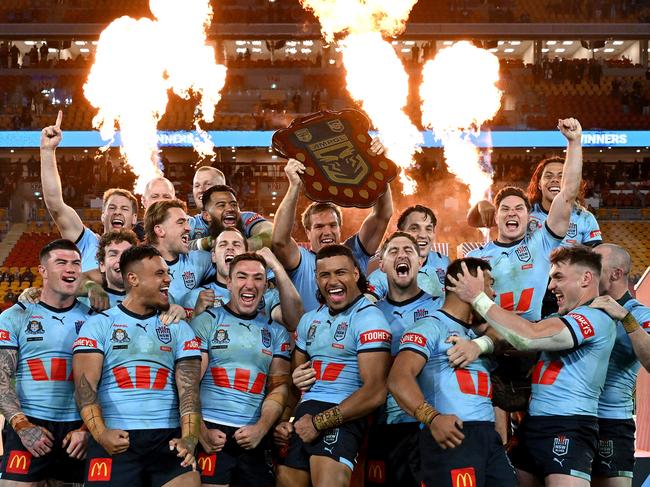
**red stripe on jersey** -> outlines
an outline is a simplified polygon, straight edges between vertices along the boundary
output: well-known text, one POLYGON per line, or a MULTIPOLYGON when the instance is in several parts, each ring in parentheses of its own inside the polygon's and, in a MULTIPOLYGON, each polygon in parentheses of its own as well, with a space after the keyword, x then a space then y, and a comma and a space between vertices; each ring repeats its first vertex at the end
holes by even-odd
POLYGON ((261 373, 258 373, 256 378, 249 392, 252 394, 261 394, 263 391, 266 384, 267 375, 263 373, 259 372, 261 373))
POLYGON ((537 384, 540 382, 541 372, 542 369, 544 365, 544 361, 539 361, 536 365, 533 372, 531 380, 533 384, 537 384))
POLYGON ((157 390, 161 390, 165 388, 169 374, 169 370, 162 368, 157 370, 153 384, 152 389, 157 390))
POLYGON ((32 376, 32 379, 36 381, 45 381, 49 380, 43 363, 41 359, 28 359, 27 362, 29 368, 32 376))
POLYGON ((51 380, 60 381, 67 381, 67 360, 64 358, 51 358, 51 380))
POLYGON ((150 389, 150 374, 151 370, 149 366, 136 366, 136 388, 141 389, 150 389))
POLYGON ((114 367, 112 371, 117 383, 118 387, 124 389, 133 389, 133 384, 129 375, 128 370, 124 367, 114 367))
POLYGON ((467 394, 476 395, 476 389, 470 371, 465 369, 456 369, 455 373, 459 387, 462 393, 467 394))
POLYGON ((541 377, 540 384, 547 385, 551 385, 554 383, 563 367, 563 363, 560 361, 552 361, 548 366, 541 377))
POLYGON ((478 395, 480 396, 489 397, 489 377, 487 373, 479 371, 477 376, 478 380, 478 395))
POLYGON ((231 388, 230 382, 225 368, 219 367, 211 367, 211 372, 213 379, 214 384, 219 387, 231 388))

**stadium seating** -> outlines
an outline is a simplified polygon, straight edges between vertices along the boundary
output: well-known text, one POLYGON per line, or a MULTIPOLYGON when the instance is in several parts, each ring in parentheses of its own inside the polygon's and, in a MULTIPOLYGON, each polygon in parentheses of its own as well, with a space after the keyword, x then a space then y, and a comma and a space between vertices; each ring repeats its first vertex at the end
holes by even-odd
POLYGON ((631 277, 635 282, 650 264, 650 221, 610 221, 600 220, 600 225, 604 241, 614 243, 623 246, 630 252, 633 265, 631 277))

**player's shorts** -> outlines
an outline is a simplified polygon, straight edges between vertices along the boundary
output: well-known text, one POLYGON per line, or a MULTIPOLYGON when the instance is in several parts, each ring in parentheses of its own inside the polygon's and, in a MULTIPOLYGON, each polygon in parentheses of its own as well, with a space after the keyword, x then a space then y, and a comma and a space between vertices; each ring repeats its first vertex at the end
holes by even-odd
MULTIPOLYGON (((329 457, 341 463, 354 470, 357 454, 362 443, 366 427, 366 421, 364 417, 353 421, 347 422, 336 428, 324 431, 320 435, 313 443, 305 444, 296 433, 292 434, 290 439, 286 457, 278 462, 288 467, 309 471, 309 460, 312 455, 329 457)), ((306 414, 315 415, 337 405, 338 404, 312 400, 300 403, 295 414, 295 422, 306 414)))
POLYGON ((534 475, 541 481, 550 474, 560 474, 572 476, 591 481, 591 466, 597 449, 598 437, 598 425, 597 418, 592 416, 533 416, 527 415, 515 434, 517 443, 511 452, 510 457, 515 467, 534 475))
POLYGON ((91 437, 86 460, 85 486, 98 486, 159 487, 179 476, 192 471, 192 466, 180 467, 182 459, 177 456, 177 449, 170 450, 169 441, 175 438, 180 438, 181 434, 180 428, 165 429, 128 430, 130 447, 125 452, 111 456, 91 437))
POLYGON ((443 449, 437 444, 428 428, 422 429, 419 435, 419 447, 421 454, 421 467, 422 485, 429 487, 470 487, 474 486, 497 487, 514 487, 518 485, 516 474, 505 452, 500 435, 496 432, 494 422, 468 421, 463 423, 462 433, 466 436, 460 445, 452 449, 443 449))
POLYGON ((76 483, 83 483, 84 462, 70 458, 62 446, 63 441, 68 432, 77 429, 82 425, 82 421, 62 422, 49 421, 36 418, 28 417, 29 421, 35 425, 41 426, 48 430, 54 437, 52 450, 47 454, 41 457, 34 457, 23 445, 20 438, 7 421, 4 430, 4 459, 0 468, 0 479, 21 482, 36 482, 48 479, 54 479, 65 482, 76 483))
POLYGON ((598 448, 592 466, 592 476, 605 477, 625 477, 632 478, 634 469, 635 459, 634 455, 635 451, 635 423, 633 419, 620 420, 614 419, 598 419, 599 431, 598 448))
POLYGON ((418 480, 420 459, 418 440, 420 430, 419 423, 412 422, 408 423, 388 424, 375 424, 370 427, 368 435, 368 443, 365 474, 365 485, 369 487, 391 485, 403 487, 416 487, 420 485, 418 480))
POLYGON ((270 446, 268 438, 264 438, 254 450, 246 450, 239 446, 233 436, 239 428, 212 423, 205 421, 206 426, 210 429, 218 429, 227 435, 226 443, 222 451, 210 454, 206 453, 200 444, 197 448, 197 460, 201 475, 202 484, 228 484, 252 486, 270 486, 274 484, 274 479, 270 457, 270 446))

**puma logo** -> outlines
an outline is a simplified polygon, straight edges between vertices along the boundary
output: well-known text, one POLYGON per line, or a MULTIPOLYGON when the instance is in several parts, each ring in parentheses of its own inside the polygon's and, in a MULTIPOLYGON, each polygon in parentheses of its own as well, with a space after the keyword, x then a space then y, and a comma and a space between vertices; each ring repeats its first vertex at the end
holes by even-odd
POLYGON ((563 466, 563 462, 567 459, 563 459, 561 460, 559 459, 554 457, 553 460, 557 462, 562 468, 563 466))
POLYGON ((136 327, 142 328, 145 332, 145 334, 147 330, 146 327, 149 324, 145 324, 143 325, 139 323, 138 324, 137 322, 136 327))
POLYGON ((56 316, 52 316, 51 318, 58 321, 63 325, 64 325, 64 321, 65 317, 61 318, 60 318, 56 316))

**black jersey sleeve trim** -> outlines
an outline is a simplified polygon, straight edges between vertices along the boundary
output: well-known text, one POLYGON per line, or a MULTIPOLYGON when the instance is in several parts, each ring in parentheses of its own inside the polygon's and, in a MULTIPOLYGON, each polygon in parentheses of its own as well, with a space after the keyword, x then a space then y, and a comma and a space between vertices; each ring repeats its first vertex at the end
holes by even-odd
POLYGON ((367 349, 357 350, 357 354, 363 353, 374 352, 386 352, 390 353, 391 352, 390 348, 371 348, 367 349))
POLYGON ((560 319, 570 331, 573 341, 574 344, 573 349, 577 349, 579 345, 577 337, 574 330, 573 329, 569 323, 564 317, 560 317, 560 319))
POLYGON ((300 348, 299 346, 295 345, 294 350, 296 350, 308 356, 308 352, 300 348))
POLYGON ((290 357, 288 357, 281 355, 275 354, 271 357, 276 358, 278 358, 283 359, 289 362, 291 361, 290 357))
POLYGON ((406 346, 406 347, 399 350, 399 352, 406 351, 410 351, 416 353, 420 355, 427 361, 429 360, 429 358, 425 353, 420 350, 406 346))
POLYGON ((183 361, 192 360, 201 360, 202 358, 203 357, 198 357, 192 356, 190 357, 183 357, 176 359, 174 363, 176 364, 183 361))
POLYGON ((301 251, 300 253, 300 246, 296 243, 297 248, 298 246, 298 251, 300 258, 298 263, 294 268, 286 270, 287 274, 290 274, 296 271, 300 266, 302 262, 303 256, 301 251))
POLYGON ((73 355, 77 353, 98 353, 104 355, 104 353, 102 350, 94 349, 85 349, 81 350, 75 350, 73 351, 73 355))
POLYGON ((564 236, 560 236, 556 234, 551 230, 546 221, 544 222, 544 226, 548 233, 554 238, 561 241, 562 240, 564 239, 564 236))
POLYGON ((18 350, 19 348, 18 346, 10 345, 0 345, 0 350, 18 350))

